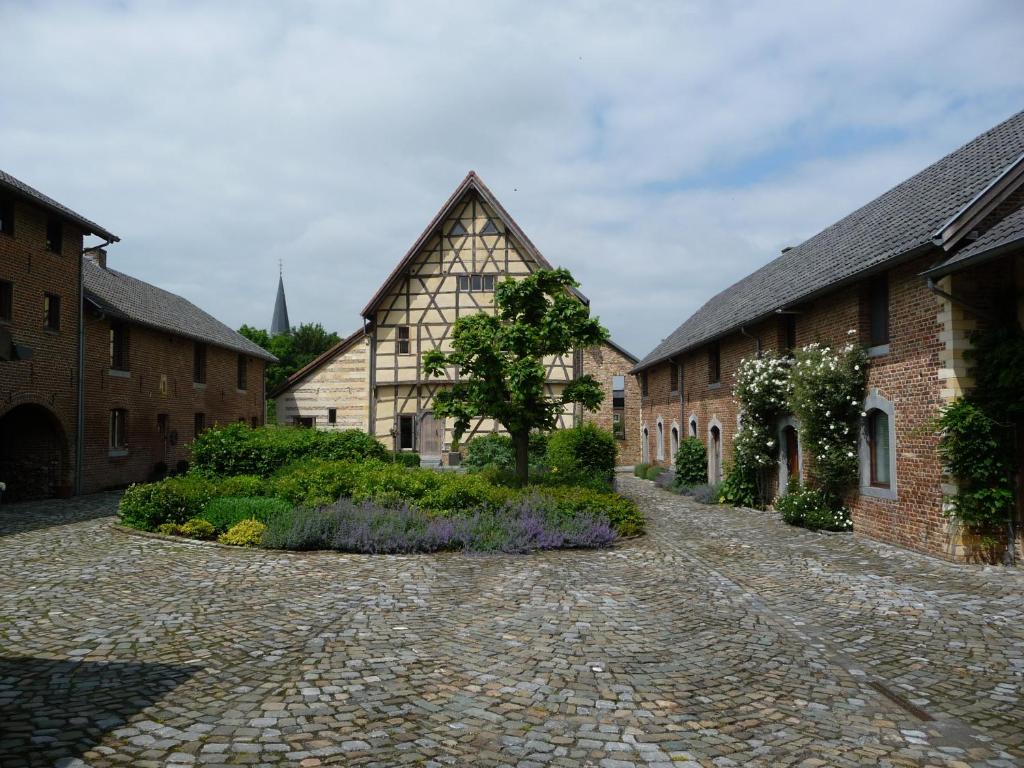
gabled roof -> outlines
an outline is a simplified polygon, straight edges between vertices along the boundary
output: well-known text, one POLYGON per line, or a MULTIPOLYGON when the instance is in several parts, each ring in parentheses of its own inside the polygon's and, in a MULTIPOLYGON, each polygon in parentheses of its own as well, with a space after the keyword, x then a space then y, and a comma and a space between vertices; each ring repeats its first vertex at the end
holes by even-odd
POLYGON ((86 233, 99 236, 109 242, 118 242, 120 239, 102 227, 89 220, 4 171, 0 170, 0 190, 29 201, 53 213, 70 220, 79 225, 86 233))
POLYGON ((620 354, 627 358, 631 363, 636 364, 639 360, 639 358, 624 348, 613 341, 609 338, 605 343, 620 354))
POLYGON ((114 317, 212 345, 226 348, 271 362, 277 362, 277 358, 216 319, 184 298, 115 270, 102 267, 89 259, 83 257, 83 282, 86 299, 101 311, 114 317))
MULTIPOLYGON (((361 312, 364 318, 371 318, 373 312, 398 280, 402 278, 415 259, 418 253, 468 191, 475 191, 491 207, 525 252, 529 256, 542 268, 550 269, 554 268, 530 240, 481 179, 471 170, 440 209, 361 312)), ((583 302, 589 304, 589 300, 575 288, 573 293, 583 302)))
POLYGON ((267 398, 275 398, 298 384, 338 355, 348 350, 359 340, 365 336, 364 330, 360 328, 330 348, 290 376, 272 391, 267 394, 267 398))
MULTIPOLYGON (((868 275, 897 262, 930 252, 941 253, 932 239, 943 225, 987 188, 1024 153, 1024 112, 1020 112, 978 137, 714 296, 656 347, 634 368, 635 372, 763 319, 779 310, 868 275)), ((1006 227, 1019 234, 1019 216, 1006 227)))

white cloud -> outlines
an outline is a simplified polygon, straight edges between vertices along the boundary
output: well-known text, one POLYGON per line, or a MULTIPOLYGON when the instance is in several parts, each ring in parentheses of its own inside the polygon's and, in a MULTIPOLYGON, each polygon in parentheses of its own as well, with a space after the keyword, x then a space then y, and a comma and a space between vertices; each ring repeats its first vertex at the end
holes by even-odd
POLYGON ((476 169, 550 260, 571 268, 620 342, 643 354, 716 291, 1018 109, 1024 93, 1024 54, 1016 39, 1024 11, 1016 2, 947 3, 525 3, 451 2, 437 9, 403 2, 6 4, 0 70, 18 75, 0 79, 0 166, 123 236, 110 253, 112 265, 184 295, 231 324, 269 324, 279 257, 284 259, 292 321, 318 321, 343 333, 359 324, 358 311, 469 168, 476 169))

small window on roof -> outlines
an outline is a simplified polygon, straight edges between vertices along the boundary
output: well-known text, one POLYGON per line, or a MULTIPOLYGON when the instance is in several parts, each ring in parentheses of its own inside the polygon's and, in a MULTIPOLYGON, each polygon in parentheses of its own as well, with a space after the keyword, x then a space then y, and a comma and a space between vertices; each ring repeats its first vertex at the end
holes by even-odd
POLYGON ((456 221, 448 231, 448 237, 458 237, 467 235, 467 231, 460 221, 456 220, 456 221))
POLYGON ((500 234, 499 230, 492 220, 488 218, 485 224, 481 230, 480 229, 480 234, 485 235, 493 235, 500 234))

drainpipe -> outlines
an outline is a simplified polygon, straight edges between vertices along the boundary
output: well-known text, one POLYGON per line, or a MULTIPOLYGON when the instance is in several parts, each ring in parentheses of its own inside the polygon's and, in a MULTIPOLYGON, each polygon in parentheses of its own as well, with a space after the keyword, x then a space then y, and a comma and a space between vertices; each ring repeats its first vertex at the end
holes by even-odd
MULTIPOLYGON (((1001 325, 1001 320, 993 314, 970 303, 942 289, 938 288, 933 279, 928 276, 927 281, 927 288, 934 294, 964 308, 976 315, 996 325, 1001 325)), ((1009 537, 1007 555, 1011 565, 1016 565, 1014 516, 1017 509, 1013 509, 1008 516, 1008 531, 1009 537)), ((1011 482, 1016 492, 1017 483, 1015 478, 1011 476, 1011 482)), ((1016 429, 1014 435, 1014 443, 1016 448, 1016 429)), ((1021 506, 1018 498, 1015 508, 1021 506)), ((1001 427, 1009 426, 1000 424, 1001 427)))
POLYGON ((79 496, 82 492, 82 483, 85 419, 85 374, 84 370, 85 360, 85 328, 84 305, 84 259, 87 251, 107 248, 114 241, 106 240, 100 245, 83 249, 79 259, 79 290, 77 311, 78 319, 78 386, 76 424, 76 453, 74 473, 74 493, 79 496))

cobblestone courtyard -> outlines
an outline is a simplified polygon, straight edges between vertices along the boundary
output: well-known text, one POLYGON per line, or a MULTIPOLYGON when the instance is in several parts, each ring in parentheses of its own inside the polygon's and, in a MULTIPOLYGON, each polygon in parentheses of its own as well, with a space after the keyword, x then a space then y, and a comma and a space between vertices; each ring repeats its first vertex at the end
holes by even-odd
POLYGON ((818 535, 787 528, 770 515, 701 506, 629 477, 622 479, 623 491, 641 500, 650 518, 650 535, 605 552, 560 552, 522 557, 452 555, 385 557, 241 551, 131 536, 111 528, 116 496, 0 507, 0 765, 359 765, 671 766, 784 765, 1024 765, 1024 573, 953 566, 846 536, 818 535))

